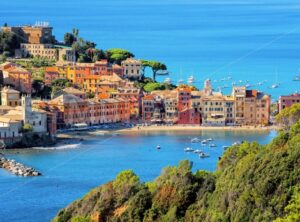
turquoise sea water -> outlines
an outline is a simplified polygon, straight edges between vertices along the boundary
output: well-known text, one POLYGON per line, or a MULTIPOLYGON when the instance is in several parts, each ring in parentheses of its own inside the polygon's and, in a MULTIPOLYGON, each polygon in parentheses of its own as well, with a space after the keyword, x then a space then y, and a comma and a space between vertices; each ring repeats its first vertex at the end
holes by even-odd
MULTIPOLYGON (((18 0, 8 1, 0 0, 0 24, 6 22, 10 25, 32 24, 38 21, 49 21, 58 40, 62 40, 64 33, 75 27, 80 29, 80 36, 95 41, 100 48, 106 49, 114 47, 121 47, 134 52, 137 58, 153 59, 165 62, 172 73, 170 77, 176 82, 180 78, 187 80, 188 76, 194 75, 197 86, 202 87, 202 81, 207 78, 211 78, 215 87, 227 85, 226 94, 230 91, 231 81, 248 80, 250 84, 267 81, 257 88, 271 94, 274 99, 283 94, 288 94, 300 89, 300 82, 290 81, 298 72, 300 61, 299 57, 300 41, 300 3, 295 0, 238 0, 147 0, 113 0, 109 1, 99 0, 26 0, 18 0), (280 87, 276 89, 268 88, 275 82, 281 83, 280 87), (232 75, 233 80, 220 82, 220 79, 232 75)), ((78 145, 76 149, 48 150, 33 150, 10 155, 12 157, 39 170, 45 175, 37 178, 18 178, 0 169, 0 221, 48 221, 56 214, 58 210, 83 195, 89 190, 114 178, 119 171, 131 168, 145 181, 155 178, 164 166, 177 164, 182 159, 188 159, 194 162, 194 170, 201 169, 214 170, 218 158, 222 152, 221 146, 228 145, 237 140, 256 140, 262 143, 269 142, 275 134, 210 131, 201 136, 216 138, 217 147, 205 150, 212 156, 207 159, 199 159, 196 155, 183 152, 183 148, 190 145, 189 140, 196 135, 164 133, 139 136, 135 135, 121 136, 109 138, 97 137, 78 145), (159 152, 155 148, 158 143, 163 147, 159 152)), ((60 148, 73 148, 69 146, 60 148)))
MULTIPOLYGON (((230 74, 234 79, 230 81, 213 83, 215 87, 226 85, 230 87, 232 81, 246 80, 252 85, 262 81, 267 81, 262 86, 254 87, 271 94, 273 99, 277 99, 279 95, 292 93, 300 89, 300 82, 292 82, 293 76, 297 74, 300 66, 299 62, 300 38, 300 5, 298 0, 195 0, 114 0, 110 1, 100 0, 66 0, 62 1, 44 0, 16 0, 12 1, 0 1, 0 24, 6 22, 11 25, 26 24, 32 24, 36 21, 49 21, 54 28, 56 38, 62 40, 63 34, 75 27, 79 28, 81 37, 95 41, 100 48, 107 49, 113 47, 121 47, 134 52, 137 58, 156 59, 165 62, 172 73, 171 77, 174 82, 181 78, 186 80, 192 73, 196 80, 196 85, 202 87, 203 79, 210 78, 218 81, 230 74), (277 82, 281 84, 278 89, 269 89, 272 84, 277 82)), ((223 92, 228 93, 231 89, 227 88, 223 92)))
POLYGON ((44 174, 42 177, 26 178, 15 177, 0 168, 0 214, 1 222, 22 221, 29 222, 36 221, 41 222, 48 221, 55 216, 59 209, 64 207, 73 201, 81 197, 91 189, 115 178, 118 172, 127 169, 133 169, 140 177, 142 181, 148 181, 153 179, 159 175, 163 167, 170 165, 177 165, 181 159, 187 159, 193 162, 193 170, 202 169, 212 171, 216 169, 216 164, 223 151, 222 146, 229 145, 238 140, 247 140, 252 141, 256 140, 263 144, 267 143, 275 136, 276 132, 237 132, 207 131, 203 132, 199 131, 194 133, 184 132, 162 132, 112 136, 102 136, 92 137, 78 145, 61 145, 55 150, 36 149, 10 153, 8 156, 37 169, 44 174), (214 138, 215 148, 203 147, 199 144, 191 144, 190 140, 195 137, 203 138, 214 138), (195 153, 186 153, 183 149, 187 147, 191 147, 195 149, 201 149, 206 153, 210 154, 210 158, 200 159, 195 153), (162 147, 160 151, 155 148, 158 144, 162 147))

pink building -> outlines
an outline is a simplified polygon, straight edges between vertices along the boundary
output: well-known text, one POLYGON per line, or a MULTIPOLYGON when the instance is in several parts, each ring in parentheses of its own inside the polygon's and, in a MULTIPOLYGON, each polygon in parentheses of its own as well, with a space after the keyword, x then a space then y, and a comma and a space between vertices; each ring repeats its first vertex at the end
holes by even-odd
POLYGON ((193 108, 187 108, 179 112, 178 116, 178 124, 187 124, 200 125, 201 123, 201 116, 197 109, 193 108))
POLYGON ((299 93, 295 93, 290 95, 284 96, 280 96, 278 102, 278 110, 279 112, 283 110, 283 109, 291 106, 296 103, 300 103, 300 95, 299 93))

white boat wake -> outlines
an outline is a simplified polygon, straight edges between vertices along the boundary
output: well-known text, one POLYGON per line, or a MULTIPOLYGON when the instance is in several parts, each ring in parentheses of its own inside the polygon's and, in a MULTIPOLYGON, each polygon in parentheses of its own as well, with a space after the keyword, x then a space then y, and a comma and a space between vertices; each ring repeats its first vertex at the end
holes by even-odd
POLYGON ((78 144, 59 144, 55 146, 51 147, 35 147, 32 149, 45 150, 58 150, 73 149, 80 148, 78 147, 82 144, 80 143, 76 143, 78 144))

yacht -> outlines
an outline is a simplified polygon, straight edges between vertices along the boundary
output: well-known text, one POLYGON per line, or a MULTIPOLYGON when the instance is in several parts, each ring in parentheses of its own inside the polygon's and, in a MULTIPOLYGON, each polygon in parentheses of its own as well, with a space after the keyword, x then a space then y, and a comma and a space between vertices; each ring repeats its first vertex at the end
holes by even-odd
POLYGON ((188 79, 188 83, 191 84, 195 83, 193 82, 195 81, 193 76, 190 76, 188 79))
POLYGON ((239 141, 237 141, 233 143, 232 146, 239 145, 242 143, 239 141))
POLYGON ((186 152, 193 152, 195 150, 189 147, 188 147, 183 150, 186 152))
POLYGON ((184 80, 183 79, 179 79, 178 82, 179 86, 180 85, 184 83, 184 80))
POLYGON ((201 140, 197 138, 194 138, 192 139, 191 140, 192 143, 197 143, 201 142, 201 140))
POLYGON ((207 140, 202 140, 201 143, 201 145, 205 146, 206 144, 207 146, 207 140))
POLYGON ((270 88, 274 89, 279 87, 278 78, 278 74, 276 69, 276 82, 270 86, 272 87, 270 88))
POLYGON ((203 153, 203 151, 198 149, 197 149, 193 151, 195 152, 194 153, 198 154, 203 153))
POLYGON ((213 141, 213 139, 212 138, 208 138, 208 139, 205 140, 207 141, 213 141))
POLYGON ((229 148, 231 146, 223 146, 222 148, 225 150, 229 148))
POLYGON ((164 83, 171 84, 172 80, 171 82, 171 78, 167 77, 164 81, 164 83))
POLYGON ((300 81, 300 73, 294 77, 293 81, 300 81))
POLYGON ((209 154, 206 154, 203 152, 199 154, 200 159, 201 158, 205 158, 209 157, 209 154))
POLYGON ((210 147, 216 147, 216 144, 213 143, 208 146, 210 147))
POLYGON ((277 83, 271 85, 272 90, 273 89, 274 89, 279 87, 279 84, 275 84, 277 83))

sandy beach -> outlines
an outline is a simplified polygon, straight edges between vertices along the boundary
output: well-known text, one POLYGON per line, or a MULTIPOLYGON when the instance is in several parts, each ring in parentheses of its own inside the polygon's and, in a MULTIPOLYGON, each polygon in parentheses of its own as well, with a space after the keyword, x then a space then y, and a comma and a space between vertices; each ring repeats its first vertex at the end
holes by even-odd
POLYGON ((253 131, 264 131, 277 130, 281 129, 277 126, 241 126, 237 127, 237 126, 214 127, 203 126, 187 125, 175 125, 171 126, 163 125, 153 125, 149 126, 136 126, 132 128, 110 129, 101 129, 93 131, 86 131, 68 132, 60 133, 56 136, 61 139, 72 139, 70 138, 78 139, 84 137, 87 139, 87 135, 93 137, 98 135, 102 135, 119 134, 129 134, 133 133, 135 134, 139 133, 152 132, 160 132, 158 131, 164 132, 168 131, 172 132, 187 131, 193 132, 200 131, 253 131))
POLYGON ((140 126, 127 129, 123 129, 115 131, 115 132, 124 133, 136 132, 153 131, 197 131, 216 130, 227 131, 225 130, 232 131, 245 131, 249 130, 251 131, 255 131, 259 130, 260 131, 279 130, 279 126, 267 126, 263 127, 259 126, 247 126, 235 127, 231 126, 219 127, 197 126, 193 125, 181 125, 165 126, 167 125, 159 126, 155 126, 151 125, 153 126, 140 126))

